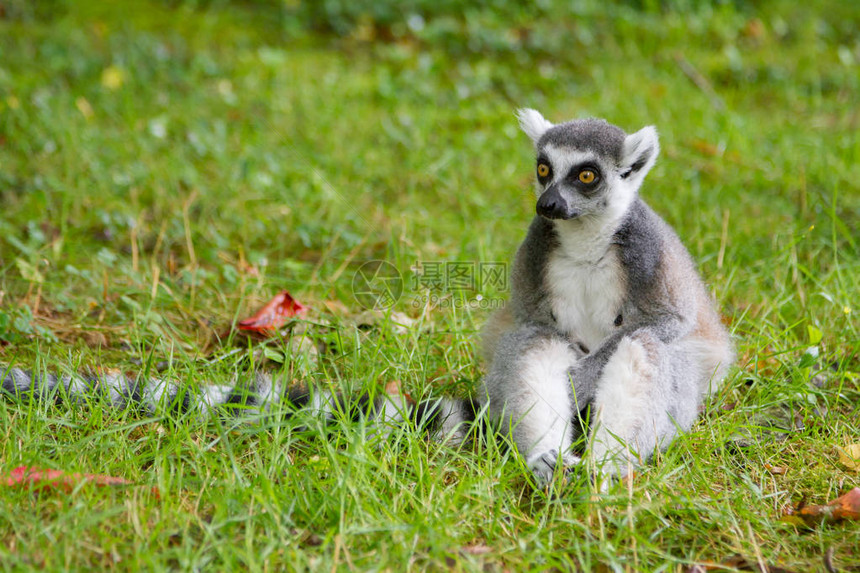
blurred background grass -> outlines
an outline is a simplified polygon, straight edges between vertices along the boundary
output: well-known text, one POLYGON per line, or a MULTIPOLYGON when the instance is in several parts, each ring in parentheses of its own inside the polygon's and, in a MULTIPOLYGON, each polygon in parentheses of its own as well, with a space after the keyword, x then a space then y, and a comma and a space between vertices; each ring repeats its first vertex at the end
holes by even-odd
MULTIPOLYGON (((857 171, 857 8, 850 2, 770 2, 758 7, 742 2, 496 2, 463 5, 455 2, 83 2, 3 0, 2 93, 3 290, 14 298, 34 285, 23 276, 31 271, 59 283, 49 299, 61 313, 108 303, 90 292, 103 273, 148 283, 153 268, 125 273, 133 253, 171 271, 161 276, 181 294, 193 283, 212 287, 199 309, 219 307, 236 287, 238 258, 264 268, 290 288, 319 295, 319 286, 351 252, 357 258, 394 257, 405 272, 418 259, 508 260, 529 217, 530 152, 510 117, 515 106, 534 106, 556 121, 586 115, 603 116, 631 131, 651 122, 660 128, 666 152, 643 193, 679 230, 731 306, 745 308, 799 273, 819 278, 832 269, 832 257, 822 257, 815 238, 856 255, 857 171), (737 268, 770 268, 770 272, 727 277, 715 266, 723 224, 727 225, 723 260, 737 268), (770 261, 788 248, 794 262, 785 277, 770 261), (809 241, 799 239, 817 222, 809 241)), ((832 295, 838 308, 851 305, 844 286, 832 295)), ((803 299, 792 311, 800 318, 808 303, 803 299)), ((107 322, 124 315, 111 307, 107 322)), ((336 283, 337 299, 350 298, 336 283)))

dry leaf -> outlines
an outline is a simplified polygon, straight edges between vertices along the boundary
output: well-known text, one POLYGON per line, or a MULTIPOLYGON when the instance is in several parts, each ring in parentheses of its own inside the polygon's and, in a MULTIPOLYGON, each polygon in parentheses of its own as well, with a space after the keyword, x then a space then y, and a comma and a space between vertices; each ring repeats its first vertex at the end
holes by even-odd
POLYGON ((90 103, 83 97, 78 97, 75 102, 76 107, 85 118, 89 120, 93 117, 94 113, 93 109, 90 103))
POLYGON ((761 19, 757 18, 752 18, 747 22, 743 28, 742 33, 745 37, 753 39, 760 39, 765 33, 765 26, 761 19))
POLYGON ((721 150, 715 145, 709 142, 701 140, 696 140, 691 143, 691 145, 695 150, 704 155, 711 156, 716 156, 721 154, 721 150))
POLYGON ((480 544, 465 546, 461 548, 461 552, 465 554, 474 555, 481 555, 488 554, 492 552, 492 548, 486 545, 480 544))
POLYGON ((392 380, 387 383, 384 389, 385 393, 390 394, 399 394, 401 390, 401 384, 400 380, 392 380))
POLYGON ((349 309, 345 304, 340 301, 336 300, 327 300, 322 302, 327 310, 333 314, 339 316, 344 316, 349 313, 349 309))
POLYGON ((769 573, 793 573, 792 570, 773 565, 765 564, 761 564, 756 561, 747 559, 741 555, 737 554, 728 558, 721 563, 706 562, 695 564, 687 568, 685 573, 704 573, 708 571, 722 571, 731 570, 760 572, 765 571, 769 573))
POLYGON ((394 396, 402 396, 408 403, 413 405, 417 402, 409 395, 409 393, 403 390, 401 380, 393 380, 388 382, 384 388, 384 392, 389 395, 394 396))
POLYGON ((358 327, 376 327, 383 323, 388 322, 391 324, 394 331, 399 334, 405 334, 416 324, 416 320, 399 311, 389 312, 378 310, 367 310, 355 316, 353 320, 358 327))
POLYGON ((276 330, 282 326, 291 318, 307 311, 307 307, 296 301, 287 290, 281 292, 255 314, 251 317, 240 321, 237 325, 239 329, 262 333, 266 333, 276 330))
POLYGON ((844 448, 840 448, 838 453, 840 462, 846 467, 851 470, 860 471, 860 443, 856 443, 848 445, 844 448))
POLYGON ((787 472, 787 468, 782 466, 774 466, 770 464, 765 463, 764 466, 766 470, 770 473, 774 475, 783 475, 787 472))
POLYGON ((825 505, 805 505, 805 501, 801 501, 797 508, 789 508, 784 511, 784 515, 780 520, 797 524, 799 518, 804 525, 812 527, 822 522, 835 523, 844 520, 860 520, 860 487, 857 487, 836 499, 825 505))

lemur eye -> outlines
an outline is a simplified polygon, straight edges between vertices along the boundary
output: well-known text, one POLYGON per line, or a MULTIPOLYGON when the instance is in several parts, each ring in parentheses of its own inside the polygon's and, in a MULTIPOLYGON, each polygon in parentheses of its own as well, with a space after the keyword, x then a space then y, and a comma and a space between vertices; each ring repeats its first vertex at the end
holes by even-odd
POLYGON ((543 178, 549 176, 550 172, 550 167, 545 163, 540 163, 537 168, 537 173, 539 177, 543 178))
POLYGON ((579 181, 583 183, 588 184, 592 183, 596 179, 596 175, 594 171, 586 169, 580 172, 578 176, 579 181))

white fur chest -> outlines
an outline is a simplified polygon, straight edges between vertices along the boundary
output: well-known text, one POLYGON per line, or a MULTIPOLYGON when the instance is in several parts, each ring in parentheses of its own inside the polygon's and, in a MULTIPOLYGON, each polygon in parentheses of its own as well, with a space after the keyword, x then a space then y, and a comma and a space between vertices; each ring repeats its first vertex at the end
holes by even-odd
POLYGON ((594 236, 584 237, 579 233, 559 233, 560 245, 551 256, 546 269, 546 280, 550 298, 550 305, 558 327, 574 341, 582 342, 590 351, 594 351, 614 329, 626 292, 626 280, 618 256, 617 249, 609 245, 610 237, 596 240, 594 236))

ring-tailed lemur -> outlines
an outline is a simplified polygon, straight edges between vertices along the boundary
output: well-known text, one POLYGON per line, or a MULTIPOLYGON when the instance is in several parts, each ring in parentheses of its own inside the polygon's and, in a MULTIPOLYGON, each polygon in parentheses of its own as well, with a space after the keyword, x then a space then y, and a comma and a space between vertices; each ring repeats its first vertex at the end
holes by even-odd
POLYGON ((650 126, 630 135, 602 120, 580 120, 554 125, 533 110, 520 110, 521 127, 533 140, 537 153, 537 213, 513 263, 511 304, 491 317, 483 336, 488 370, 478 394, 469 400, 435 399, 414 404, 397 394, 363 395, 351 400, 328 392, 296 388, 267 374, 256 374, 245 384, 203 386, 197 391, 160 379, 138 380, 113 372, 91 377, 35 375, 17 368, 0 370, 0 387, 11 395, 29 394, 76 400, 97 394, 117 407, 136 406, 153 415, 163 408, 210 413, 241 404, 240 412, 265 412, 279 400, 328 418, 338 411, 354 416, 368 416, 384 427, 411 419, 455 444, 466 435, 466 424, 486 411, 511 437, 539 483, 547 484, 556 472, 580 462, 570 448, 581 427, 579 412, 591 406, 590 453, 602 472, 617 476, 671 441, 679 430, 691 427, 705 394, 717 387, 734 359, 730 339, 687 251, 671 228, 636 195, 659 150, 656 131, 650 126))
POLYGON ((508 431, 539 482, 547 483, 556 471, 581 461, 569 450, 580 429, 579 412, 589 405, 592 413, 588 449, 599 471, 606 475, 623 476, 629 467, 669 444, 679 430, 687 430, 697 417, 704 396, 720 384, 733 360, 732 344, 709 293, 697 274, 693 261, 673 230, 637 195, 640 186, 660 151, 656 129, 648 126, 630 135, 603 120, 585 119, 553 125, 535 110, 519 111, 520 126, 533 141, 537 155, 536 214, 514 261, 510 304, 490 319, 484 334, 485 357, 489 364, 482 394, 488 401, 490 414, 508 431))

